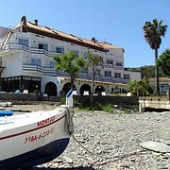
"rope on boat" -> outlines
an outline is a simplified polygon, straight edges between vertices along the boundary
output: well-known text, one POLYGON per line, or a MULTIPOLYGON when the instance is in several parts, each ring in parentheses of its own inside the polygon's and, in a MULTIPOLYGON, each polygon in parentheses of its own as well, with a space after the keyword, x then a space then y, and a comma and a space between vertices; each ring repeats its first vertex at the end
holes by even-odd
POLYGON ((91 151, 87 148, 82 145, 77 139, 74 135, 73 133, 72 135, 73 139, 84 149, 91 155, 94 155, 101 158, 108 159, 122 159, 127 157, 130 156, 136 155, 145 151, 147 150, 145 149, 140 150, 127 153, 117 155, 113 156, 103 156, 98 153, 96 153, 92 151, 91 151))
POLYGON ((74 113, 72 108, 69 108, 67 106, 65 111, 66 117, 65 128, 69 135, 70 133, 70 135, 73 134, 74 130, 73 116, 73 112, 74 113))
POLYGON ((79 145, 84 149, 91 155, 94 155, 101 158, 108 159, 117 159, 117 160, 125 158, 129 156, 131 156, 136 155, 145 151, 147 150, 145 149, 140 150, 127 153, 115 155, 113 156, 103 156, 98 153, 96 153, 92 151, 91 151, 80 143, 80 141, 78 141, 78 140, 74 135, 74 129, 73 116, 74 112, 73 108, 69 108, 67 106, 65 111, 66 117, 66 121, 65 126, 66 130, 79 145))

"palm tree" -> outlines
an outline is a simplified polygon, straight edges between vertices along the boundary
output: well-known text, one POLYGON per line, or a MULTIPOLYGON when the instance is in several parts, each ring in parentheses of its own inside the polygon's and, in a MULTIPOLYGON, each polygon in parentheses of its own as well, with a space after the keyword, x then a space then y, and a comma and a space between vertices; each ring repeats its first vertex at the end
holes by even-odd
POLYGON ((56 62, 55 69, 58 70, 62 70, 67 73, 69 74, 71 82, 71 87, 73 90, 74 86, 74 82, 78 75, 78 73, 80 70, 82 68, 86 66, 86 63, 84 59, 82 58, 84 57, 78 57, 75 51, 70 51, 70 52, 60 55, 56 55, 55 54, 54 59, 56 62))
POLYGON ((163 21, 161 20, 159 23, 157 19, 153 19, 152 23, 148 21, 144 23, 146 24, 143 26, 144 36, 149 45, 150 45, 151 49, 155 50, 155 63, 156 69, 155 73, 156 79, 156 92, 158 96, 160 94, 159 85, 159 68, 157 64, 158 54, 158 50, 162 41, 161 37, 163 36, 164 38, 167 29, 167 25, 163 25, 163 21))

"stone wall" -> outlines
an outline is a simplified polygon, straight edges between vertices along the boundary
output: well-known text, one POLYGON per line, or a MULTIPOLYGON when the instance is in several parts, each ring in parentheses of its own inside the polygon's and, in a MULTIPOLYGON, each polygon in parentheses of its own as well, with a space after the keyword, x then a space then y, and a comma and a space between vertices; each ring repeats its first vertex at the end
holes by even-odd
MULTIPOLYGON (((94 99, 94 103, 97 102, 103 104, 112 103, 110 104, 121 106, 138 106, 138 97, 132 96, 94 96, 93 101, 94 99)), ((75 101, 82 103, 90 104, 90 97, 88 96, 74 96, 75 101)))
POLYGON ((51 101, 56 102, 54 101, 58 102, 60 101, 60 97, 52 96, 49 97, 45 96, 36 96, 36 94, 35 93, 25 94, 21 93, 17 94, 13 93, 0 93, 0 100, 3 101, 15 101, 13 100, 18 101, 51 101))
POLYGON ((14 100, 25 101, 32 101, 36 100, 36 97, 34 93, 32 94, 22 94, 8 93, 0 93, 0 100, 10 101, 14 100))
MULTIPOLYGON (((94 102, 97 102, 102 104, 111 103, 114 105, 123 106, 138 106, 138 102, 139 98, 134 96, 94 96, 94 102)), ((30 94, 23 94, 5 93, 0 93, 0 100, 10 101, 14 100, 21 101, 37 101, 35 100, 42 101, 49 101, 58 102, 60 101, 60 97, 51 96, 49 97, 40 97, 36 98, 36 95, 34 93, 30 94)), ((83 96, 78 95, 74 96, 74 101, 81 103, 90 104, 90 97, 88 96, 83 96)))

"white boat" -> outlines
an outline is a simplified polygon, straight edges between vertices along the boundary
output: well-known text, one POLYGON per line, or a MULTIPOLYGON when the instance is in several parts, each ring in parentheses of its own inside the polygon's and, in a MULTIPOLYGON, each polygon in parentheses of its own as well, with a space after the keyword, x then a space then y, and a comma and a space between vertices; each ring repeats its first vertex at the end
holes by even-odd
POLYGON ((23 114, 10 116, 0 117, 0 170, 5 169, 13 169, 31 167, 50 161, 55 158, 59 156, 65 149, 68 145, 71 133, 73 130, 73 126, 71 114, 70 110, 72 106, 72 89, 66 96, 67 104, 59 107, 52 111, 41 111, 29 113, 25 113, 23 114))

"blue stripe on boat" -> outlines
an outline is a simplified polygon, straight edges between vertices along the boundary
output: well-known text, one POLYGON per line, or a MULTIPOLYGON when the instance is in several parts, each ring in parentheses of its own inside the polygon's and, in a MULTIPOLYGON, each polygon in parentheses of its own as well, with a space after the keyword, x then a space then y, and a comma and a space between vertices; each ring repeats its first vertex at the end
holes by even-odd
POLYGON ((12 158, 1 161, 0 162, 0 170, 4 170, 14 168, 20 168, 33 167, 33 166, 48 162, 54 159, 60 155, 65 149, 67 146, 69 142, 69 138, 65 138, 63 139, 57 140, 48 144, 44 146, 31 151, 20 155, 12 158))
POLYGON ((73 89, 69 89, 71 90, 66 94, 66 97, 70 97, 71 93, 72 95, 73 89))
POLYGON ((0 116, 9 116, 13 115, 13 111, 9 110, 1 110, 0 112, 0 116))

